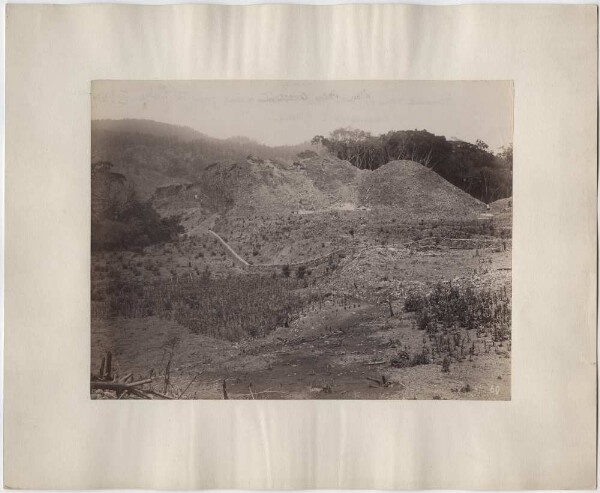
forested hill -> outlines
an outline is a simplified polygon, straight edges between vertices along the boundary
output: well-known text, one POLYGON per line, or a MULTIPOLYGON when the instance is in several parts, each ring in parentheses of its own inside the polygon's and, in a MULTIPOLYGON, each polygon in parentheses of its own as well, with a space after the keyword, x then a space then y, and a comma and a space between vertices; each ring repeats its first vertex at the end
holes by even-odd
POLYGON ((91 144, 92 163, 107 161, 111 163, 114 171, 123 174, 133 185, 141 197, 150 197, 158 187, 173 184, 196 181, 206 167, 217 162, 244 160, 249 155, 256 155, 268 159, 294 159, 298 153, 317 147, 307 142, 292 146, 269 147, 244 137, 234 137, 226 139, 216 139, 187 127, 173 125, 147 120, 93 120, 91 128, 91 144))
POLYGON ((485 142, 477 140, 474 144, 458 140, 448 140, 443 136, 439 136, 424 130, 412 130, 392 131, 379 135, 352 128, 338 128, 325 137, 320 135, 313 137, 312 142, 326 148, 329 152, 361 169, 375 170, 387 163, 396 160, 409 160, 417 162, 433 170, 451 183, 478 199, 487 203, 512 195, 512 166, 513 162, 512 145, 506 146, 494 154, 485 142))

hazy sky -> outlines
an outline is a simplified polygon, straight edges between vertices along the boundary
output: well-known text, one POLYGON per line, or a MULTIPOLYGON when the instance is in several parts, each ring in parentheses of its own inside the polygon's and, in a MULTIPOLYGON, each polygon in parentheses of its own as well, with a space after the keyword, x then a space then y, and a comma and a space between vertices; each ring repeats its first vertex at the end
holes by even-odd
POLYGON ((338 127, 354 127, 377 134, 393 130, 425 129, 433 133, 472 142, 480 138, 494 150, 513 141, 513 90, 511 81, 304 81, 95 81, 92 86, 92 119, 140 118, 187 126, 213 137, 245 136, 269 145, 297 144, 309 140, 316 135, 326 135, 338 127))

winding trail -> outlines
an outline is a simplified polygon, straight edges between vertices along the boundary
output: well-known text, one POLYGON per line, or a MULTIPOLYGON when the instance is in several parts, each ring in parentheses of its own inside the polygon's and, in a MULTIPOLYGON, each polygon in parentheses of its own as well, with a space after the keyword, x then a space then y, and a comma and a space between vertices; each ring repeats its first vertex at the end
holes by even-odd
MULTIPOLYGON (((471 239, 436 237, 430 237, 419 240, 411 241, 403 243, 395 243, 384 245, 373 245, 365 247, 357 251, 351 248, 353 254, 346 259, 340 267, 340 271, 357 261, 364 252, 376 249, 386 249, 393 248, 406 249, 416 245, 422 245, 426 242, 434 242, 437 240, 443 240, 460 243, 463 242, 472 242, 476 243, 476 248, 480 248, 486 244, 495 243, 503 240, 488 238, 471 239)), ((245 270, 256 269, 279 269, 286 265, 293 268, 301 266, 314 266, 344 252, 342 249, 335 250, 323 256, 306 260, 301 262, 282 264, 250 264, 245 260, 222 238, 215 232, 210 229, 206 229, 210 234, 217 239, 220 244, 225 248, 227 252, 238 265, 245 270)))
POLYGON ((223 245, 226 250, 239 265, 246 269, 252 266, 241 257, 228 245, 226 241, 222 239, 219 235, 210 229, 207 231, 212 235, 223 245))
POLYGON ((300 266, 305 266, 307 267, 314 266, 328 260, 332 257, 345 252, 341 249, 335 250, 323 256, 318 257, 298 262, 291 262, 283 264, 251 264, 246 261, 222 238, 215 232, 210 229, 206 230, 222 244, 226 251, 239 266, 246 270, 255 269, 259 270, 262 269, 281 269, 285 264, 291 268, 296 268, 300 266))

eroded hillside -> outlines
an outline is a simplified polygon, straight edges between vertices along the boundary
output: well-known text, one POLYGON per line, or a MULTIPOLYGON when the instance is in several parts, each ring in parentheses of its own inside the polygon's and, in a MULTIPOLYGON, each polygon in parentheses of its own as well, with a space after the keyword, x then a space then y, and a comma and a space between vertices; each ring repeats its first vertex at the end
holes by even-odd
MULTIPOLYGON (((140 214, 124 225, 124 235, 157 210, 163 220, 176 217, 184 231, 139 247, 93 252, 92 269, 92 369, 105 352, 110 350, 121 367, 144 378, 161 380, 165 392, 189 398, 221 398, 227 391, 230 398, 343 398, 510 399, 511 224, 513 203, 507 199, 488 207, 419 163, 395 160, 371 172, 329 155, 298 158, 252 155, 232 156, 207 163, 191 150, 187 158, 173 157, 174 166, 189 169, 181 176, 165 172, 165 154, 154 154, 150 147, 141 152, 135 147, 120 150, 122 155, 148 156, 159 179, 140 214)), ((126 197, 124 184, 135 171, 126 160, 103 176, 96 194, 112 196, 120 204, 126 197)), ((114 215, 108 202, 96 199, 104 224, 114 215)))

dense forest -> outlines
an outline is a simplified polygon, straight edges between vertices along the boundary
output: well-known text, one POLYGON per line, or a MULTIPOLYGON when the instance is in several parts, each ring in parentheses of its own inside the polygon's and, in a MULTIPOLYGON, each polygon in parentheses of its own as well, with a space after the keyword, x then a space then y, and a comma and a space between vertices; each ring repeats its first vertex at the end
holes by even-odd
POLYGON ((512 146, 505 147, 495 154, 491 151, 486 143, 480 140, 474 144, 462 141, 452 141, 424 130, 415 130, 393 131, 376 136, 361 130, 349 128, 339 128, 330 133, 328 137, 317 135, 312 140, 313 144, 322 146, 339 158, 350 162, 355 166, 361 169, 373 170, 393 160, 409 160, 418 162, 432 169, 448 181, 480 200, 487 203, 512 195, 512 146))
POLYGON ((101 161, 92 164, 91 183, 92 194, 91 207, 92 226, 91 231, 91 251, 138 248, 169 241, 185 230, 179 223, 180 218, 176 216, 162 218, 149 201, 141 200, 132 186, 127 181, 125 176, 114 171, 112 163, 101 161))

